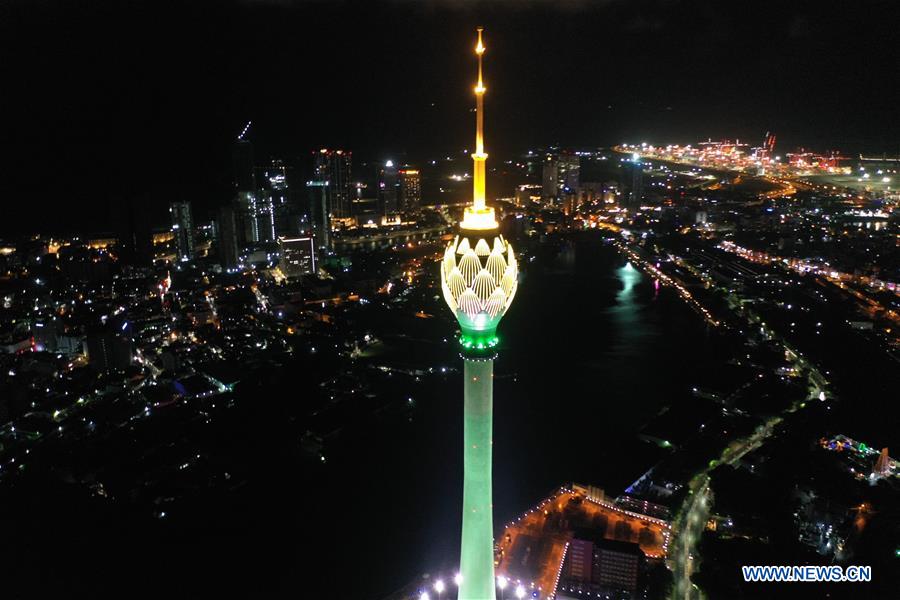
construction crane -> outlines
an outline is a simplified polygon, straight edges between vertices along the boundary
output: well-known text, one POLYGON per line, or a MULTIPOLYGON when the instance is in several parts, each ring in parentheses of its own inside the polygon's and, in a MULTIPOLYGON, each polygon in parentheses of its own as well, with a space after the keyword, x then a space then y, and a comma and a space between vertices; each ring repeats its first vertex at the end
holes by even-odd
POLYGON ((243 140, 245 135, 246 135, 252 123, 252 121, 248 121, 241 132, 237 139, 239 140, 243 140))
POLYGON ((774 153, 774 151, 776 136, 767 131, 764 137, 763 143, 760 147, 752 149, 757 159, 758 160, 763 161, 771 158, 774 153))

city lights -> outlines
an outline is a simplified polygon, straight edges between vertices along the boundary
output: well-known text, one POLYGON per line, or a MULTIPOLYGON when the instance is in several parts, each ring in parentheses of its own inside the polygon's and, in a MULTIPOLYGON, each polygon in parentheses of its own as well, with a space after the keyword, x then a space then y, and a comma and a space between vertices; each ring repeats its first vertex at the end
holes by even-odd
POLYGON ((836 595, 889 599, 900 589, 900 468, 895 441, 900 410, 900 159, 894 67, 900 2, 845 8, 786 0, 773 12, 730 3, 507 3, 430 3, 426 9, 384 0, 363 3, 239 2, 183 11, 159 2, 125 22, 115 0, 87 0, 87 13, 22 1, 0 27, 4 45, 3 205, 0 236, 0 519, 6 538, 6 595, 100 597, 141 585, 144 596, 194 589, 222 599, 264 587, 278 596, 396 600, 690 600, 831 593, 832 587, 770 588, 744 578, 742 567, 773 561, 794 573, 865 568, 871 582, 843 581, 836 595), (297 539, 314 551, 282 551, 297 539), (487 32, 473 20, 499 23, 487 32))

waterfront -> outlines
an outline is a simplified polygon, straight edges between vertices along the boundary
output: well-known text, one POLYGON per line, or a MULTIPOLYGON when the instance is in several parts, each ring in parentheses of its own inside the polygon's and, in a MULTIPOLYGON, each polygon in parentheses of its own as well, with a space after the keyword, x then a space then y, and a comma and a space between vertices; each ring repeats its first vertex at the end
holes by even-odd
MULTIPOLYGON (((529 267, 515 307, 507 316, 501 331, 503 342, 496 368, 494 460, 495 530, 563 482, 591 482, 616 495, 662 456, 663 450, 637 439, 637 431, 666 404, 691 400, 690 390, 712 365, 716 341, 708 335, 706 324, 669 289, 658 287, 597 238, 589 238, 555 256, 552 250, 542 253, 529 267)), ((319 493, 315 504, 303 509, 321 514, 331 530, 316 568, 332 571, 338 578, 343 565, 356 561, 361 567, 357 577, 342 580, 348 598, 382 597, 398 585, 429 571, 453 574, 459 545, 461 454, 461 407, 458 397, 459 380, 457 375, 436 381, 421 381, 413 393, 415 406, 407 419, 385 417, 357 428, 350 443, 337 445, 320 473, 320 485, 332 490, 323 509, 319 493), (367 537, 357 536, 358 518, 366 519, 367 537)), ((458 359, 448 352, 449 365, 458 359)))

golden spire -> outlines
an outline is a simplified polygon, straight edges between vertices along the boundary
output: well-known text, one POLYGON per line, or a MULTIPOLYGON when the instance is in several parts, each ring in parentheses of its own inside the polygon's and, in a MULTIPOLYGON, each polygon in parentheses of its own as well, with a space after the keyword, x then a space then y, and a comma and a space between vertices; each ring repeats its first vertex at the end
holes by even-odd
POLYGON ((478 42, 475 51, 478 58, 478 81, 474 91, 475 91, 477 101, 476 110, 477 115, 476 132, 476 155, 480 156, 484 154, 483 125, 483 96, 486 89, 483 84, 482 57, 485 50, 482 40, 482 34, 483 28, 478 28, 478 42))
POLYGON ((492 229, 497 227, 493 209, 486 207, 485 198, 486 185, 485 180, 485 163, 488 155, 484 152, 484 143, 483 124, 484 114, 483 97, 486 90, 483 81, 482 59, 485 49, 482 39, 483 28, 477 28, 478 39, 475 51, 478 61, 478 81, 474 90, 476 97, 476 151, 472 156, 474 163, 473 190, 473 206, 466 209, 461 225, 462 229, 492 229))

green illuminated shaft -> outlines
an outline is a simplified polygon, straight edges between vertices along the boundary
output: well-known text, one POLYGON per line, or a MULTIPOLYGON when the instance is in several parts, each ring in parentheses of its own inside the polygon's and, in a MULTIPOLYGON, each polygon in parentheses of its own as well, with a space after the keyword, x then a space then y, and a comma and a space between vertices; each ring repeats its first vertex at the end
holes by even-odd
POLYGON ((463 519, 460 570, 462 577, 458 600, 495 600, 492 505, 492 403, 493 359, 471 359, 465 358, 464 363, 464 468, 463 519))

